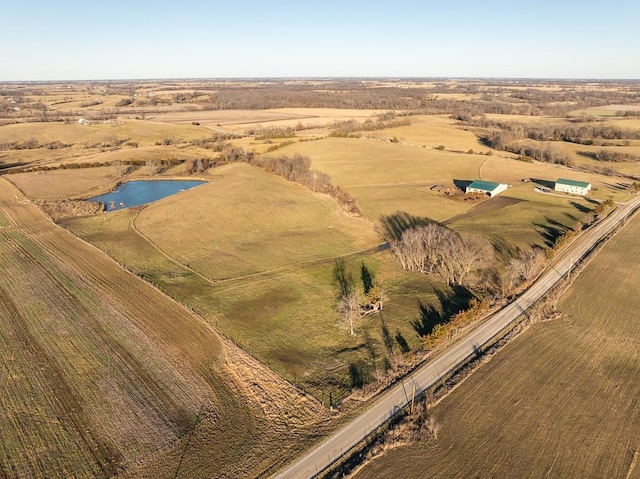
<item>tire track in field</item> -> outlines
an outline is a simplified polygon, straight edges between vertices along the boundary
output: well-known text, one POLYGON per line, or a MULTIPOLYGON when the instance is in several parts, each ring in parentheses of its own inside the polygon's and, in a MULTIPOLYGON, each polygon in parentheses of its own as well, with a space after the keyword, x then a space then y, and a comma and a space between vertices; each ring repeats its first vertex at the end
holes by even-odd
POLYGON ((115 475, 123 458, 117 448, 111 441, 96 434, 92 427, 92 423, 81 402, 75 398, 79 395, 66 380, 64 372, 59 366, 54 359, 50 357, 44 348, 30 332, 26 326, 28 322, 21 314, 7 290, 0 283, 0 300, 9 312, 7 320, 23 348, 28 351, 36 366, 41 369, 48 380, 48 386, 57 404, 61 406, 66 416, 73 424, 74 428, 82 439, 90 453, 102 471, 106 479, 115 475))
POLYGON ((135 223, 136 220, 140 214, 146 207, 143 206, 135 215, 132 219, 130 224, 133 231, 137 234, 164 257, 171 262, 180 267, 190 272, 200 278, 204 281, 212 286, 216 284, 216 281, 209 278, 196 271, 190 267, 178 261, 174 258, 165 252, 156 244, 148 237, 141 232, 137 227, 135 223))
POLYGON ((298 269, 303 266, 317 266, 333 262, 340 258, 346 260, 361 255, 373 254, 387 248, 387 243, 383 243, 375 246, 356 251, 346 253, 337 257, 322 258, 318 258, 291 263, 275 267, 271 269, 228 278, 218 279, 212 279, 202 274, 177 260, 164 251, 152 240, 138 229, 134 222, 143 211, 142 207, 131 220, 131 229, 165 258, 174 264, 192 273, 210 285, 215 287, 219 291, 226 291, 245 286, 245 282, 238 285, 233 285, 223 288, 218 288, 218 286, 230 283, 241 282, 254 279, 253 282, 280 277, 290 273, 298 269))

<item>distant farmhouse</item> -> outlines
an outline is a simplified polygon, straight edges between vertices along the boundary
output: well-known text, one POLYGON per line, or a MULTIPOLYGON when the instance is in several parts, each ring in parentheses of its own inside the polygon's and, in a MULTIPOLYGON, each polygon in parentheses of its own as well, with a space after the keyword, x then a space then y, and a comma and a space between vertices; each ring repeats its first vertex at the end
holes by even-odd
POLYGON ((582 195, 587 195, 591 190, 591 184, 587 182, 565 179, 560 178, 556 181, 555 186, 555 191, 575 194, 582 195))
POLYGON ((465 189, 465 193, 482 193, 488 195, 489 197, 493 197, 508 189, 508 184, 504 184, 480 180, 476 180, 469 184, 465 189))

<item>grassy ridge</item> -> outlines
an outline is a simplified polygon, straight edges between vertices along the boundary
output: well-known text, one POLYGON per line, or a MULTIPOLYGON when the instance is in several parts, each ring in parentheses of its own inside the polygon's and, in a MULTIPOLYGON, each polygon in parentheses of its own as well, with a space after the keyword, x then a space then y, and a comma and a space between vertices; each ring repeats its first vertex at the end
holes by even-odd
POLYGON ((640 232, 640 217, 635 217, 630 224, 611 241, 585 269, 559 303, 559 308, 566 316, 553 322, 537 324, 498 353, 489 364, 481 368, 434 408, 433 413, 442 427, 438 440, 412 447, 403 447, 389 452, 362 471, 357 477, 397 477, 398 467, 402 467, 404 477, 579 477, 588 478, 611 477, 640 477, 640 469, 632 467, 635 452, 640 448, 640 415, 638 409, 640 362, 639 348, 640 324, 637 320, 640 298, 636 293, 640 272, 635 260, 640 253, 637 237, 640 232))
POLYGON ((233 164, 211 171, 212 181, 200 189, 185 192, 168 201, 151 205, 143 210, 135 221, 136 229, 179 262, 190 265, 211 279, 233 278, 310 260, 326 259, 376 246, 379 240, 371 225, 343 214, 332 200, 322 195, 312 194, 305 188, 245 164, 233 164), (180 218, 181 228, 172 227, 166 218, 180 218))

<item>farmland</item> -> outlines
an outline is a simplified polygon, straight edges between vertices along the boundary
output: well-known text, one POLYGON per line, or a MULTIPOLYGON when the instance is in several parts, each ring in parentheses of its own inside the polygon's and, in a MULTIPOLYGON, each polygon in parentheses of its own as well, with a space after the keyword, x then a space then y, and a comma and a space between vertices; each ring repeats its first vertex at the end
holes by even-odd
POLYGON ((191 452, 193 456, 208 454, 207 445, 215 444, 222 456, 213 463, 203 459, 183 472, 187 477, 198 470, 208 475, 223 476, 234 470, 258 471, 267 466, 257 456, 242 457, 236 444, 251 444, 248 449, 265 452, 286 443, 276 430, 283 415, 298 418, 300 427, 323 417, 318 408, 266 371, 257 376, 249 371, 261 368, 225 342, 199 318, 120 267, 110 259, 53 224, 6 181, 0 181, 0 203, 2 207, 1 254, 4 275, 0 284, 3 352, 3 389, 0 399, 5 414, 0 428, 3 445, 1 463, 4 475, 51 476, 110 476, 135 464, 151 468, 180 453, 188 435, 200 435, 202 440, 191 452), (259 391, 281 390, 282 404, 277 400, 263 409, 259 391))
MULTIPOLYGON (((572 83, 515 85, 508 82, 385 80, 362 83, 336 80, 259 82, 222 80, 2 86, 0 101, 0 261, 6 274, 0 281, 0 313, 5 387, 0 403, 9 413, 0 424, 3 445, 0 474, 21 476, 136 477, 248 477, 267 475, 364 405, 374 390, 429 353, 420 331, 418 302, 448 317, 468 307, 471 296, 494 301, 489 285, 466 290, 430 275, 402 270, 382 236, 383 222, 405 218, 418 223, 435 220, 458 232, 478 234, 492 242, 499 257, 490 273, 499 278, 519 248, 526 252, 533 245, 551 249, 559 237, 588 223, 600 201, 625 201, 633 195, 639 161, 603 162, 588 156, 604 146, 518 138, 518 142, 561 152, 568 164, 539 161, 487 144, 484 137, 508 128, 491 122, 514 122, 542 128, 598 125, 635 130, 639 121, 615 112, 595 119, 582 115, 595 103, 632 104, 637 90, 614 84, 586 86, 577 94, 572 83), (84 199, 109 191, 124 180, 203 179, 206 184, 145 206, 105 214, 84 199), (365 269, 385 293, 383 311, 357 317, 354 336, 338 306, 334 267, 340 258, 361 296, 365 269), (594 191, 588 198, 540 193, 538 186, 552 184, 559 176, 592 183, 594 191), (510 188, 495 199, 465 196, 464 183, 477 179, 507 183, 510 188), (313 177, 326 182, 325 189, 268 166, 303 157, 313 177)), ((561 349, 575 334, 582 335, 581 322, 566 320, 536 326, 493 360, 518 362, 518 345, 538 333, 539 369, 564 364, 561 349)), ((455 443, 471 419, 446 400, 436 410, 463 419, 463 425, 444 427, 441 440, 455 443)), ((420 448, 434 450, 444 475, 454 470, 438 443, 392 452, 409 456, 420 448)), ((536 377, 532 371, 513 383, 513 394, 528 398, 536 377)), ((498 419, 492 418, 473 447, 484 455, 494 443, 489 430, 498 419)), ((611 364, 622 377, 627 373, 626 350, 612 351, 611 364)), ((605 147, 631 156, 640 146, 632 139, 605 147)), ((585 331, 576 355, 595 350, 585 331)), ((564 375, 549 387, 549 399, 564 383, 564 375)), ((505 409, 511 405, 493 398, 488 401, 505 409)), ((596 404, 613 391, 608 383, 596 404)), ((619 471, 612 461, 602 472, 619 471)), ((587 396, 587 385, 571 393, 587 396)))
POLYGON ((640 330, 637 313, 640 303, 635 292, 640 273, 634 260, 639 253, 637 237, 640 232, 640 218, 635 217, 590 263, 560 300, 558 306, 563 315, 560 319, 534 325, 493 357, 431 411, 441 427, 437 440, 389 451, 359 473, 356 477, 396 477, 399 464, 406 470, 406 477, 531 477, 548 475, 555 477, 640 477, 635 458, 640 444, 640 419, 636 402, 640 392, 636 378, 640 372, 638 345, 640 330))
MULTIPOLYGON (((212 171, 210 184, 138 210, 124 210, 113 214, 65 220, 64 224, 81 236, 98 245, 118 260, 196 310, 227 335, 261 358, 291 381, 301 384, 322 399, 332 392, 336 398, 347 380, 345 365, 363 355, 358 349, 361 338, 350 339, 341 327, 335 312, 332 270, 335 256, 345 255, 355 271, 364 260, 376 271, 380 271, 393 294, 390 312, 397 308, 399 315, 390 317, 389 327, 400 328, 406 336, 412 335, 409 321, 414 299, 394 283, 416 282, 425 294, 433 294, 428 281, 400 274, 390 258, 377 250, 380 239, 369 222, 343 214, 332 200, 244 164, 233 164, 212 171), (173 218, 175 228, 167 229, 166 218, 173 218), (337 389, 324 386, 323 381, 336 383, 337 389), (326 356, 335 358, 327 363, 326 356), (233 224, 233 228, 219 227, 233 224)), ((367 318, 362 322, 374 338, 380 335, 379 319, 367 318)))

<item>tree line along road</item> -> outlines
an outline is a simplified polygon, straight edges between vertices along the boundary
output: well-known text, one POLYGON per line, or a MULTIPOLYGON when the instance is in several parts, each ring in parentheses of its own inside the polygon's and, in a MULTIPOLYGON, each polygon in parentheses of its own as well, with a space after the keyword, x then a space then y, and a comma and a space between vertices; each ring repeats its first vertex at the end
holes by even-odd
POLYGON ((385 423, 412 400, 413 394, 418 395, 458 368, 481 348, 501 333, 525 311, 553 287, 560 279, 569 275, 574 264, 589 253, 597 244, 619 224, 625 222, 628 216, 640 207, 640 197, 620 206, 607 217, 582 234, 562 252, 537 280, 522 294, 515 300, 488 318, 476 329, 455 343, 438 357, 422 366, 381 395, 368 409, 275 475, 273 479, 301 479, 313 478, 366 438, 379 427, 385 423))

